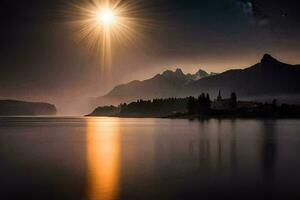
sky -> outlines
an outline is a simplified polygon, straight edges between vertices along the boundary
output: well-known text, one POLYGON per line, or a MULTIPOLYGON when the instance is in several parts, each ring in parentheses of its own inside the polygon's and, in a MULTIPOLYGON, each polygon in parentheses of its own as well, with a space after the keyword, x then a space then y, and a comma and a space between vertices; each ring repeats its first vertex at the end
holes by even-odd
MULTIPOLYGON (((221 72, 235 68, 244 68, 259 62, 264 53, 269 53, 283 61, 294 64, 300 63, 300 3, 295 0, 150 0, 124 0, 133 2, 136 7, 136 12, 134 17, 149 21, 146 27, 136 31, 143 36, 134 43, 114 47, 113 52, 111 70, 111 83, 109 88, 102 87, 100 79, 101 75, 101 58, 84 44, 76 39, 74 31, 68 22, 71 16, 66 16, 72 2, 78 2, 79 0, 15 0, 2 0, 0 8, 0 21, 1 25, 0 38, 0 99, 16 99, 32 101, 45 101, 57 104, 60 109, 68 113, 88 98, 98 96, 104 93, 115 85, 136 79, 141 80, 150 77, 167 69, 174 69, 180 67, 185 72, 195 72, 200 68, 210 72, 221 72)), ((90 0, 80 0, 82 4, 90 0)))

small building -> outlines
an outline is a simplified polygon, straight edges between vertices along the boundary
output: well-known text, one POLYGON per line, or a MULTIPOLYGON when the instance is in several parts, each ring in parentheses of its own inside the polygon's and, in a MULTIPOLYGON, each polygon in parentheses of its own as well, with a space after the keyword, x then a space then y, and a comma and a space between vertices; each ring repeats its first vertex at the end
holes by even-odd
POLYGON ((238 108, 241 109, 253 109, 258 107, 258 103, 253 101, 239 101, 238 104, 238 108))
POLYGON ((211 108, 214 110, 224 111, 228 110, 232 110, 236 108, 236 97, 234 98, 232 97, 227 99, 223 99, 221 95, 221 91, 220 90, 217 98, 218 99, 215 99, 212 103, 211 108))

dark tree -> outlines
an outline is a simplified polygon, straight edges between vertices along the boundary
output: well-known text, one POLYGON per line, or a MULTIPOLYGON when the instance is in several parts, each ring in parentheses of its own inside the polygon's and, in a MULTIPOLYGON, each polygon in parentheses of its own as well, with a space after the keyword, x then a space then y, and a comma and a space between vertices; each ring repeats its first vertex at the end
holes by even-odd
POLYGON ((196 110, 196 102, 195 98, 191 96, 191 97, 188 98, 187 107, 188 113, 191 114, 195 114, 196 110))
POLYGON ((188 98, 169 98, 167 99, 163 99, 143 100, 139 100, 135 102, 132 102, 128 104, 121 104, 120 107, 120 114, 123 115, 128 116, 126 115, 135 116, 165 116, 170 115, 176 113, 182 113, 186 112, 188 100, 188 98))
POLYGON ((209 112, 211 103, 210 98, 208 94, 205 95, 203 92, 198 98, 197 103, 198 113, 201 114, 207 114, 209 112))
POLYGON ((206 97, 206 105, 210 111, 211 108, 211 105, 212 101, 210 100, 210 96, 207 92, 206 97))
POLYGON ((231 109, 236 109, 237 107, 237 96, 235 92, 233 92, 232 94, 231 92, 231 97, 230 98, 232 103, 231 107, 233 108, 231 109))
POLYGON ((275 109, 276 108, 278 103, 277 104, 277 99, 275 99, 272 101, 272 105, 275 109))

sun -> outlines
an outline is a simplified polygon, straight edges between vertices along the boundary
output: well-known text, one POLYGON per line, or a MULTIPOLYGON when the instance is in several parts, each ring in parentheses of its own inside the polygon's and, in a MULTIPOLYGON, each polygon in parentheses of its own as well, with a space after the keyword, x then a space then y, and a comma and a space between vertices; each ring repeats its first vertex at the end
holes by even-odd
POLYGON ((143 38, 142 30, 149 27, 149 21, 144 19, 140 13, 141 5, 135 0, 130 0, 126 1, 120 0, 89 0, 79 3, 75 3, 70 4, 70 9, 67 13, 71 19, 69 23, 74 31, 77 40, 86 44, 92 52, 102 57, 101 60, 104 61, 108 59, 115 46, 128 48, 128 44, 137 47, 141 37, 143 38))
POLYGON ((144 18, 142 13, 145 6, 138 0, 88 0, 82 1, 74 0, 70 0, 70 5, 68 10, 66 10, 66 17, 71 20, 68 22, 78 42, 82 42, 87 46, 90 51, 89 52, 99 57, 99 64, 101 71, 101 80, 106 80, 101 85, 109 85, 110 79, 110 72, 116 59, 116 55, 121 52, 128 52, 128 48, 140 48, 140 45, 145 45, 145 30, 153 26, 153 21, 149 19, 144 18))
POLYGON ((110 26, 115 24, 117 20, 117 16, 116 15, 112 9, 106 9, 98 11, 97 15, 96 16, 97 20, 99 24, 102 24, 106 26, 110 26))

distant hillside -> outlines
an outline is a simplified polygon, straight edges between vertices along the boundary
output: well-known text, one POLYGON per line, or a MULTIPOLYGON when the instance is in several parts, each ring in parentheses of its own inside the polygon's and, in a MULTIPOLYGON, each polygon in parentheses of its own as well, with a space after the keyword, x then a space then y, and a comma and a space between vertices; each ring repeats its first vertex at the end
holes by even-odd
POLYGON ((51 104, 45 103, 37 103, 20 101, 12 100, 0 100, 0 115, 4 116, 15 115, 55 115, 57 111, 55 106, 51 104))
POLYGON ((106 95, 95 99, 94 98, 93 106, 112 104, 118 104, 122 102, 128 102, 140 99, 164 98, 173 97, 179 97, 184 96, 177 92, 184 90, 185 85, 209 76, 215 75, 215 73, 209 74, 203 70, 200 69, 197 73, 193 74, 184 74, 180 68, 175 71, 168 70, 162 73, 163 74, 158 74, 152 78, 147 80, 141 81, 136 80, 128 83, 116 86, 115 88, 106 95))
POLYGON ((94 100, 94 105, 118 104, 122 102, 128 102, 140 99, 162 98, 175 97, 197 96, 202 92, 209 93, 215 96, 220 89, 224 95, 228 95, 234 91, 243 99, 255 99, 260 101, 275 98, 281 98, 286 101, 300 103, 300 65, 292 65, 283 63, 277 60, 270 55, 265 54, 260 62, 246 69, 230 70, 220 74, 209 74, 200 70, 195 75, 185 74, 179 68, 174 72, 168 70, 150 79, 143 81, 134 81, 127 84, 119 85, 106 95, 98 98, 94 100))
POLYGON ((187 103, 190 98, 170 98, 166 99, 157 99, 149 100, 143 101, 145 100, 139 100, 135 102, 132 102, 128 104, 122 104, 118 107, 114 106, 110 106, 98 107, 90 114, 87 116, 112 116, 117 117, 115 116, 122 117, 162 117, 172 115, 176 113, 182 113, 186 112, 187 108, 187 103))
POLYGON ((267 54, 263 56, 260 62, 250 67, 243 70, 230 70, 223 73, 215 76, 209 77, 196 81, 192 82, 185 87, 186 91, 191 94, 196 94, 200 91, 205 92, 216 94, 220 88, 225 94, 230 94, 230 92, 234 91, 241 97, 250 97, 255 98, 263 96, 277 97, 284 96, 296 96, 300 94, 300 65, 291 65, 280 62, 271 56, 267 54))

